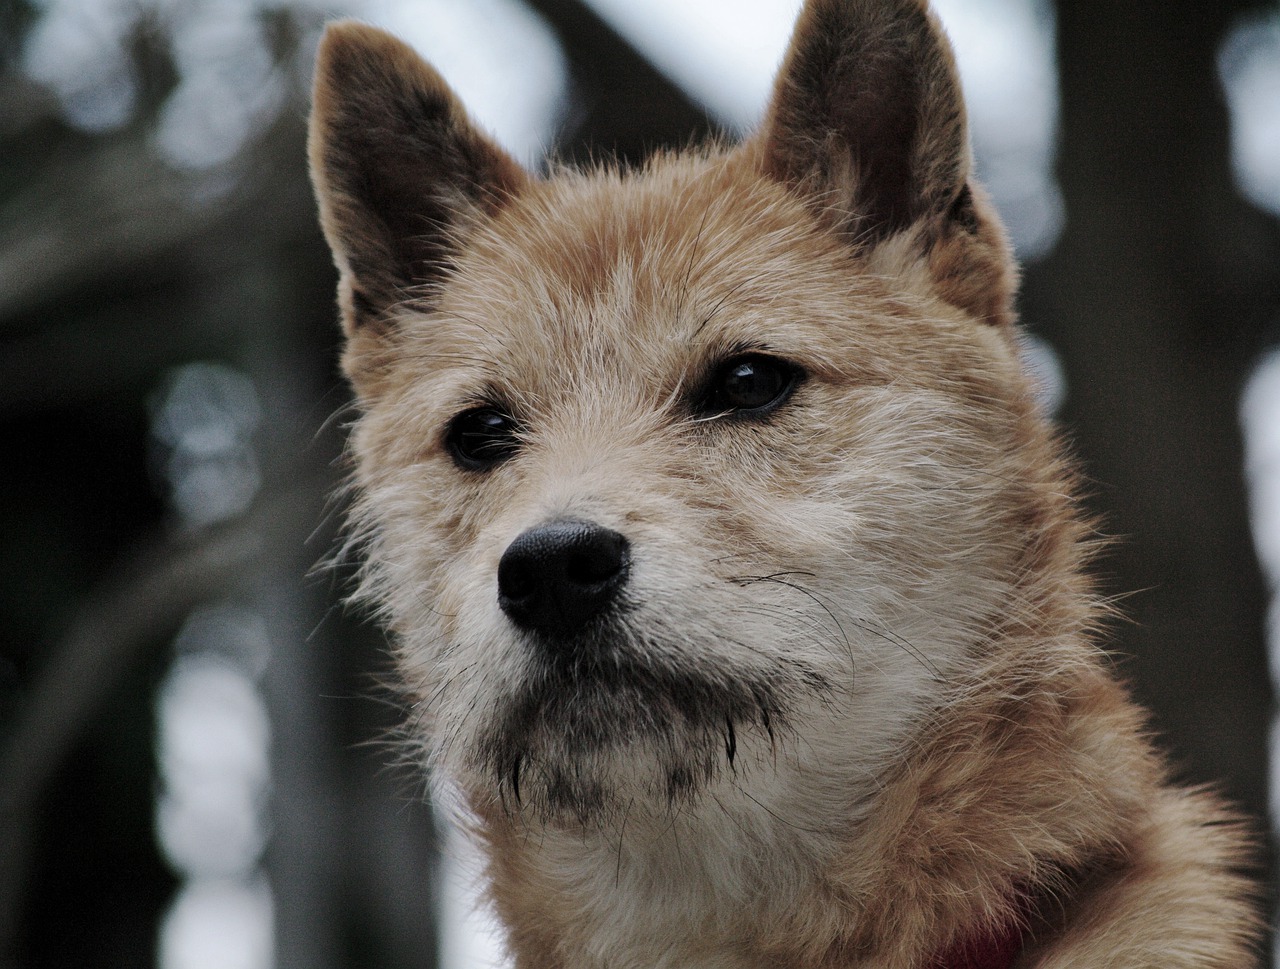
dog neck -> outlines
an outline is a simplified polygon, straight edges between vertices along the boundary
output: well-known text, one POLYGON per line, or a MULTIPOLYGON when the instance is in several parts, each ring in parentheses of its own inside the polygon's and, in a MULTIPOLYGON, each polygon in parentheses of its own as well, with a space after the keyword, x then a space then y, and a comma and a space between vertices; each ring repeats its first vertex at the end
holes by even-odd
POLYGON ((1002 930, 979 936, 947 951, 932 963, 930 969, 1010 969, 1023 948, 1023 930, 1019 926, 1012 924, 1002 930))
POLYGON ((1019 910, 1015 916, 994 927, 978 929, 941 952, 929 965, 929 969, 1011 969, 1022 952, 1027 941, 1029 918, 1038 914, 1030 911, 1033 907, 1029 896, 1019 896, 1019 910))
MULTIPOLYGON (((1087 722, 1055 698, 1071 694, 1066 690, 990 696, 978 691, 918 740, 912 760, 884 780, 875 797, 854 817, 820 834, 775 811, 729 816, 726 810, 681 812, 660 829, 633 816, 624 831, 571 831, 526 824, 500 811, 477 811, 499 912, 513 932, 523 966, 695 966, 722 969, 833 964, 851 959, 871 965, 915 965, 938 969, 1012 969, 1032 937, 1039 942, 1055 934, 1063 907, 1080 889, 1071 872, 1101 871, 1112 863, 1106 849, 1141 810, 1141 770, 1097 756, 1090 724, 1101 718, 1129 716, 1126 707, 1101 704, 1087 722), (971 797, 975 778, 952 769, 960 747, 983 752, 982 790, 999 780, 1000 802, 971 797), (1025 735, 1037 742, 1017 745, 1011 739, 1025 735)), ((1116 688, 1101 680, 1094 700, 1116 688)))
MULTIPOLYGON (((730 861, 716 884, 702 868, 712 863, 687 825, 643 859, 628 851, 610 859, 608 845, 542 831, 536 849, 526 838, 515 852, 511 843, 491 845, 491 870, 506 886, 498 905, 519 940, 520 967, 649 966, 706 969, 755 969, 830 964, 893 964, 898 941, 871 926, 884 924, 883 913, 875 914, 849 936, 837 928, 821 948, 801 938, 789 916, 808 908, 804 922, 816 923, 849 915, 848 898, 837 902, 822 879, 786 879, 779 872, 770 892, 744 885, 735 898, 726 896, 726 883, 736 881, 730 861), (512 861, 519 869, 519 889, 511 891, 512 861), (676 837, 685 853, 677 862, 670 849, 676 837)), ((1057 913, 1076 889, 1075 880, 1057 874, 1050 885, 1023 890, 1024 880, 1007 889, 1008 904, 998 913, 972 907, 964 921, 953 922, 944 940, 928 929, 917 940, 913 964, 930 969, 1013 969, 1031 939, 1056 932, 1057 913)), ((913 921, 917 913, 901 911, 902 918, 913 921)))

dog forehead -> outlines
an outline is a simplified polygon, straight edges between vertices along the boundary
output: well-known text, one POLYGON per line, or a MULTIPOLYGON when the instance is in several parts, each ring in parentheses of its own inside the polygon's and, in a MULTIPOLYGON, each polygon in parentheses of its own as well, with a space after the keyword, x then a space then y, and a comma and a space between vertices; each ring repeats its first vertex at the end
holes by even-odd
MULTIPOLYGON (((702 354, 770 346, 803 316, 797 309, 822 298, 840 307, 831 314, 847 318, 851 300, 884 303, 879 280, 854 270, 850 250, 785 189, 727 157, 675 158, 656 161, 640 172, 567 173, 540 183, 469 237, 441 299, 431 337, 441 360, 460 359, 504 375, 525 369, 533 385, 566 373, 671 370, 702 354)), ((810 329, 801 342, 812 345, 822 337, 810 329)))

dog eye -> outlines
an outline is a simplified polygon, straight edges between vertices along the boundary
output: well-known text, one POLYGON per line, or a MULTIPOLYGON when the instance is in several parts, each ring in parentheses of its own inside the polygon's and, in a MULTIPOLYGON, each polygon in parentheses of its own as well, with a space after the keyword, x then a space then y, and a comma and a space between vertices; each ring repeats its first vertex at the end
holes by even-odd
POLYGON ((450 423, 447 434, 447 445, 456 464, 466 470, 487 470, 513 454, 517 447, 517 424, 509 415, 494 407, 481 407, 459 413, 450 423))
POLYGON ((797 383, 800 374, 795 366, 784 360, 762 354, 749 354, 732 358, 723 364, 714 372, 705 397, 704 410, 710 413, 734 412, 748 415, 767 413, 786 399, 797 383))

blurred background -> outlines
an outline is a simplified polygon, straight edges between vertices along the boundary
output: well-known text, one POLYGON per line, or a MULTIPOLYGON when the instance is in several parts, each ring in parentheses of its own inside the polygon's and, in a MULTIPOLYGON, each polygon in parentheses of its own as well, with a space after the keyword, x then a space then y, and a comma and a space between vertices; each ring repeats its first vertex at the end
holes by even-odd
MULTIPOLYGON (((440 896, 441 845, 420 778, 400 766, 389 739, 397 720, 379 633, 340 605, 348 566, 316 569, 334 542, 348 393, 336 371, 335 275, 318 230, 303 159, 312 52, 325 18, 351 14, 396 31, 434 61, 485 125, 526 162, 614 153, 628 160, 711 131, 739 133, 756 122, 799 3, 786 0, 0 0, 0 966, 195 969, 455 969, 485 962, 440 896)), ((1126 618, 1113 628, 1119 667, 1145 703, 1184 780, 1217 782, 1267 827, 1275 637, 1269 615, 1280 568, 1280 13, 1273 0, 946 0, 938 6, 958 48, 982 177, 997 199, 1026 267, 1022 299, 1030 359, 1087 472, 1090 505, 1118 540, 1099 565, 1126 618)))

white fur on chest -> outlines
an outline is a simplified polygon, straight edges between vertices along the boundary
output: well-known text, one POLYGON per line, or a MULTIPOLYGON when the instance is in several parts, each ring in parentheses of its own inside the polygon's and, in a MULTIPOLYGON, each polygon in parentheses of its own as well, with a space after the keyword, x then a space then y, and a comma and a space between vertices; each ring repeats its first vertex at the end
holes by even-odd
MULTIPOLYGON (((799 907, 813 911, 814 899, 832 896, 826 883, 830 868, 871 806, 880 782, 905 741, 904 728, 924 706, 923 698, 908 689, 850 696, 844 709, 813 707, 802 715, 813 729, 782 738, 771 747, 767 738, 752 736, 743 741, 739 771, 706 790, 695 804, 672 811, 639 805, 615 825, 590 830, 531 826, 518 836, 528 862, 556 897, 553 907, 563 921, 565 969, 764 969, 755 943, 760 935, 779 931, 799 907)), ((833 901, 830 917, 847 919, 850 913, 833 901)))
POLYGON ((783 825, 740 827, 742 817, 727 812, 700 817, 674 817, 662 831, 646 825, 640 830, 590 834, 549 833, 537 850, 545 874, 560 885, 562 896, 579 915, 566 954, 573 969, 676 969, 756 969, 760 964, 748 955, 747 941, 752 925, 773 920, 801 897, 810 897, 832 840, 824 834, 779 830, 783 825))

